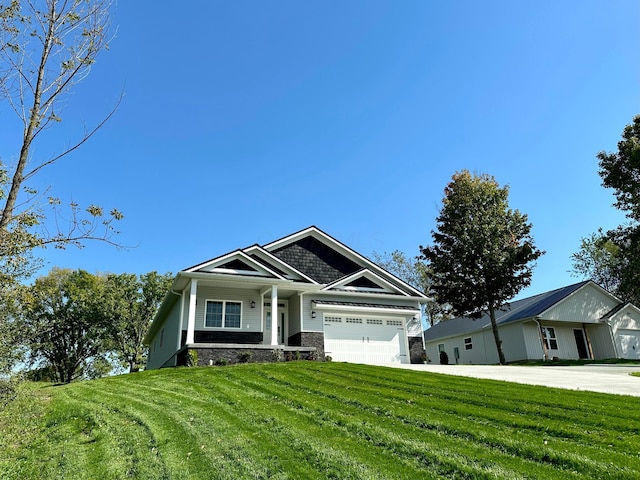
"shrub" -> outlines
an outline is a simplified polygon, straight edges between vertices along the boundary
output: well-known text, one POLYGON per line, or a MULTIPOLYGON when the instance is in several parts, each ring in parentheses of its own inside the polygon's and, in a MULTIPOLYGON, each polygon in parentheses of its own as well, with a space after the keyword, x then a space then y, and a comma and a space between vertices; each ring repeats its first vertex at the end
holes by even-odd
POLYGON ((274 349, 273 351, 272 349, 271 355, 272 361, 276 362, 280 362, 282 359, 282 351, 278 349, 274 349))
POLYGON ((225 366, 228 364, 228 360, 225 358, 219 358, 215 360, 215 365, 220 366, 225 366))
POLYGON ((189 367, 194 367, 198 365, 198 352, 195 350, 189 350, 186 357, 186 366, 189 367))
POLYGON ((294 353, 294 360, 299 360, 301 359, 301 355, 299 350, 296 350, 294 353))
POLYGON ((318 355, 316 351, 311 351, 308 355, 306 360, 315 361, 318 359, 318 355))
POLYGON ((326 362, 330 362, 332 361, 332 357, 328 355, 325 356, 325 360, 326 362))
POLYGON ((6 405, 14 399, 16 395, 15 389, 13 385, 8 381, 4 381, 0 380, 0 405, 6 405))
POLYGON ((447 353, 445 351, 441 351, 440 354, 440 364, 444 365, 448 365, 449 361, 447 353))
POLYGON ((250 351, 243 351, 245 352, 240 352, 238 355, 238 359, 239 363, 248 363, 251 359, 253 355, 254 354, 250 351))

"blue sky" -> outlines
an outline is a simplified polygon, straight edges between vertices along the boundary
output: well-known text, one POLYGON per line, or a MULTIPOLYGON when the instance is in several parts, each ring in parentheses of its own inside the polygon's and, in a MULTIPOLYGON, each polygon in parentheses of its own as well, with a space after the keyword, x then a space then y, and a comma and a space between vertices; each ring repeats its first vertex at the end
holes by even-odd
MULTIPOLYGON (((91 242, 83 250, 45 251, 46 271, 54 265, 96 272, 176 271, 237 248, 271 241, 313 224, 365 255, 398 249, 415 256, 420 244, 429 244, 445 186, 454 172, 463 169, 490 174, 511 188, 510 205, 529 215, 536 244, 548 253, 539 260, 527 296, 572 283, 570 255, 578 249, 581 238, 601 227, 609 229, 625 220, 612 206, 612 194, 600 186, 596 155, 599 150, 614 151, 624 126, 640 111, 640 3, 631 0, 534 2, 490 1, 193 1, 188 9, 159 1, 118 1, 111 21, 118 30, 109 50, 102 53, 90 74, 67 101, 62 124, 51 130, 33 150, 34 160, 58 150, 103 116, 124 92, 122 104, 112 119, 87 145, 42 173, 33 185, 68 200, 123 210, 119 242, 136 247, 122 250, 91 242)), ((15 159, 19 126, 5 109, 0 117, 0 154, 5 162, 15 159)))

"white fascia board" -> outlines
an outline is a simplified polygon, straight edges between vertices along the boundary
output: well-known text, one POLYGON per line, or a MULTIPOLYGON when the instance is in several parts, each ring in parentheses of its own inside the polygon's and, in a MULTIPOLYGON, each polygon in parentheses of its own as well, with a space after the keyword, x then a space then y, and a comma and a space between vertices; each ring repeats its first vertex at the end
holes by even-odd
POLYGON ((264 246, 268 250, 273 250, 285 245, 293 242, 308 235, 312 235, 316 239, 321 240, 338 250, 346 257, 367 269, 374 270, 398 283, 409 290, 414 294, 421 297, 425 300, 429 300, 429 297, 390 272, 380 267, 373 262, 341 242, 325 233, 316 227, 312 226, 264 246))
MULTIPOLYGON (((285 278, 281 275, 253 259, 241 250, 234 251, 201 264, 186 270, 183 272, 192 273, 216 273, 214 272, 197 272, 198 270, 218 264, 223 264, 235 257, 240 257, 244 261, 255 268, 258 274, 248 275, 242 277, 245 278, 252 276, 259 276, 259 272, 266 272, 267 274, 279 279, 283 279, 285 278)), ((219 273, 235 274, 233 271, 226 272, 223 271, 219 273)), ((241 273, 237 273, 238 275, 242 275, 241 273)), ((266 277, 264 274, 260 276, 266 277)))
POLYGON ((288 270, 292 273, 299 276, 304 279, 316 285, 319 282, 317 282, 306 275, 280 259, 259 245, 255 245, 244 250, 244 252, 249 252, 253 250, 256 250, 266 257, 271 261, 286 270, 288 270))
POLYGON ((397 315, 398 314, 408 316, 414 316, 421 313, 419 309, 412 310, 406 309, 392 308, 380 307, 362 306, 340 305, 325 304, 321 302, 316 302, 312 302, 314 308, 321 310, 325 310, 346 312, 355 311, 366 313, 391 314, 397 315))
MULTIPOLYGON (((369 276, 374 278, 376 282, 381 283, 389 289, 385 293, 396 292, 408 297, 411 296, 388 281, 367 268, 365 268, 347 276, 341 278, 326 286, 323 290, 327 290, 345 285, 351 281, 363 276, 365 277, 369 276)), ((354 289, 352 293, 367 293, 366 291, 354 289)), ((378 291, 373 290, 377 294, 378 291)))

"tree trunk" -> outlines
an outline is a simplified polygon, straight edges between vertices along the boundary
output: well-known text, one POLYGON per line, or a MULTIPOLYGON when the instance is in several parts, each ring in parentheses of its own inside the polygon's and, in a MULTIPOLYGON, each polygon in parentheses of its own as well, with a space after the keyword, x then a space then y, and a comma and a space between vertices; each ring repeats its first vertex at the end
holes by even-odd
POLYGON ((500 338, 498 328, 495 317, 495 309, 492 304, 489 308, 489 312, 491 321, 492 329, 496 345, 499 358, 500 365, 506 365, 506 361, 504 355, 502 347, 502 342, 500 338))

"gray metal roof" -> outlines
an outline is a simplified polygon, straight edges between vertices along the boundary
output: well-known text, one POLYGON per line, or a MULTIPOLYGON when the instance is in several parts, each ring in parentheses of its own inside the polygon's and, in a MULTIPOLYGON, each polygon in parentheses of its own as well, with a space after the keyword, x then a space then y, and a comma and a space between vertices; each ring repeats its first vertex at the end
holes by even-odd
MULTIPOLYGON (((588 280, 523 299, 508 303, 500 310, 496 311, 496 321, 499 325, 538 316, 591 281, 588 280)), ((476 320, 466 317, 459 317, 439 323, 425 331, 425 340, 433 340, 480 330, 490 325, 490 316, 485 312, 482 317, 476 320)))

